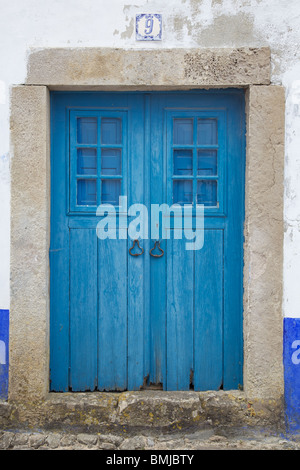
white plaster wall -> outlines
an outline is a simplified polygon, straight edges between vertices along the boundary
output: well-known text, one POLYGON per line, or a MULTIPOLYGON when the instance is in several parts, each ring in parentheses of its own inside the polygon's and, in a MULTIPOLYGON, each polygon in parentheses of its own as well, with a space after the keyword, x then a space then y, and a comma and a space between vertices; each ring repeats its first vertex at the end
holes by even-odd
POLYGON ((9 146, 9 89, 14 84, 21 84, 25 81, 27 56, 31 47, 82 47, 86 46, 138 48, 211 47, 270 46, 272 55, 272 83, 286 86, 286 145, 285 168, 285 224, 286 228, 284 248, 284 316, 300 318, 300 152, 300 0, 135 0, 132 4, 127 0, 8 0, 0 0, 0 275, 0 309, 9 308, 9 169, 10 165, 9 146), (163 40, 159 42, 136 42, 134 31, 135 13, 151 13, 163 14, 163 40))

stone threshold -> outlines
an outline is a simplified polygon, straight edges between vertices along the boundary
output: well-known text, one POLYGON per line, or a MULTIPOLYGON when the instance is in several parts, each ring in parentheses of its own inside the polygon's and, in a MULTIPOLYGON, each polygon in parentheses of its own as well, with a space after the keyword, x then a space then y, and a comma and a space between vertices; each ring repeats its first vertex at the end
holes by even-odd
POLYGON ((5 429, 37 429, 100 433, 136 434, 145 430, 150 434, 183 432, 203 429, 210 426, 217 427, 254 427, 258 426, 279 431, 284 429, 283 408, 282 403, 272 399, 259 399, 249 400, 242 391, 193 392, 140 391, 136 392, 109 393, 103 392, 81 393, 50 393, 44 402, 13 402, 0 404, 0 428, 5 429))

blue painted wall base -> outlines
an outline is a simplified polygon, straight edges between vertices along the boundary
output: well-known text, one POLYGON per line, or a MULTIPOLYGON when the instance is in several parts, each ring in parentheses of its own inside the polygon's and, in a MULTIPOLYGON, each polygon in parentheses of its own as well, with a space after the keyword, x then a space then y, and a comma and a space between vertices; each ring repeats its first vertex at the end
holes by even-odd
POLYGON ((0 400, 6 400, 8 396, 8 380, 9 358, 8 353, 9 347, 8 349, 9 339, 9 310, 0 310, 0 400))
POLYGON ((284 348, 283 352, 284 368, 285 394, 285 407, 287 431, 294 434, 300 434, 300 319, 288 318, 284 318, 284 348))

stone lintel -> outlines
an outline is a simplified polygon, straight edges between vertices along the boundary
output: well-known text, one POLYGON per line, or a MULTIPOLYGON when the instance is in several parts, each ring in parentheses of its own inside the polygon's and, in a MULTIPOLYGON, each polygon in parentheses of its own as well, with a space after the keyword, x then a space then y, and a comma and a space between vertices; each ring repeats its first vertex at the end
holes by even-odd
POLYGON ((50 87, 110 87, 114 89, 168 89, 172 88, 183 89, 198 87, 216 87, 245 86, 253 84, 270 84, 270 51, 269 47, 253 48, 247 48, 183 49, 169 49, 149 50, 137 49, 131 50, 107 48, 49 48, 31 51, 28 61, 27 85, 46 85, 50 87))

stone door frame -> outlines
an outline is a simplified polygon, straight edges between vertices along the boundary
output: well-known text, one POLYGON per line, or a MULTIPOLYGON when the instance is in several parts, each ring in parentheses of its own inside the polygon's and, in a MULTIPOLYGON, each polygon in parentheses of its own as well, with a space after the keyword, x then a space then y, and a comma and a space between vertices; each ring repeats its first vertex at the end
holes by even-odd
POLYGON ((11 87, 11 290, 10 335, 9 402, 26 402, 45 401, 49 395, 49 249, 50 227, 50 102, 49 95, 51 90, 97 91, 160 90, 179 90, 210 88, 231 88, 242 87, 246 89, 246 162, 245 191, 243 332, 244 336, 244 386, 243 397, 281 400, 283 393, 283 366, 282 361, 283 329, 282 306, 284 138, 284 118, 285 98, 284 87, 270 85, 270 48, 212 49, 129 50, 104 48, 61 49, 34 50, 29 54, 26 84, 11 87))

